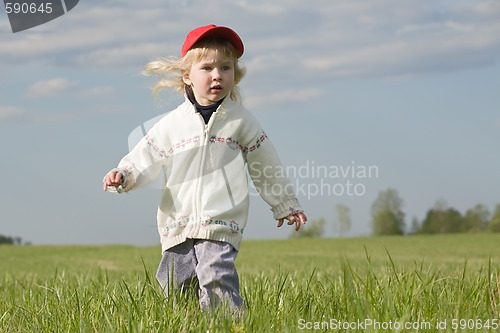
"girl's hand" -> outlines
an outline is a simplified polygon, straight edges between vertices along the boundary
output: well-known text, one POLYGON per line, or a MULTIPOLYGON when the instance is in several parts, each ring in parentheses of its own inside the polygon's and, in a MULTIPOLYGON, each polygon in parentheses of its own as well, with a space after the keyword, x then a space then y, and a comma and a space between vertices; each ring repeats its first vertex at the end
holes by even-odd
POLYGON ((108 186, 117 187, 121 185, 122 185, 123 179, 122 173, 118 171, 112 171, 107 174, 103 183, 103 190, 106 191, 108 186))
POLYGON ((295 229, 297 232, 300 228, 301 224, 305 224, 307 220, 307 218, 305 214, 300 212, 299 213, 291 214, 286 217, 279 220, 277 227, 281 227, 282 226, 285 219, 288 220, 288 225, 293 225, 295 222, 296 226, 295 229))

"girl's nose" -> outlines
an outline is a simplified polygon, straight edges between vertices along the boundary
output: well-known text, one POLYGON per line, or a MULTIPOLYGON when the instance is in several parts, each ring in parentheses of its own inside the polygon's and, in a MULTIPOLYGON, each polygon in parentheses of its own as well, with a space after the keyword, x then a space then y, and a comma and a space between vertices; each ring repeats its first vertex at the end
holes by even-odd
POLYGON ((221 76, 219 71, 218 69, 214 69, 212 72, 212 80, 215 81, 220 80, 221 76))

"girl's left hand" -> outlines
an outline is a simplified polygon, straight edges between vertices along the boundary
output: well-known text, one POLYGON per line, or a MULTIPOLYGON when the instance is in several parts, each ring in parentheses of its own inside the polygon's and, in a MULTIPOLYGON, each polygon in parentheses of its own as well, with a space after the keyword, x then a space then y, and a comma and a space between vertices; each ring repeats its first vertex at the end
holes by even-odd
POLYGON ((305 224, 307 220, 307 218, 305 214, 300 212, 299 213, 291 214, 286 217, 279 220, 277 227, 281 227, 282 226, 285 219, 288 220, 288 225, 292 225, 295 223, 296 226, 295 229, 297 232, 300 228, 301 224, 305 224))

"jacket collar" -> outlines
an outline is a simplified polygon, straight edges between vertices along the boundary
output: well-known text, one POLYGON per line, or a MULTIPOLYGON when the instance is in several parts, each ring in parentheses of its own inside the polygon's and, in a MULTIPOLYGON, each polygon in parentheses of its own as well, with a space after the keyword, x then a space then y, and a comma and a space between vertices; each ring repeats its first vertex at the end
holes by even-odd
MULTIPOLYGON (((217 109, 212 116, 218 115, 217 116, 217 118, 222 118, 227 116, 228 110, 232 109, 238 102, 232 100, 229 96, 225 96, 224 100, 220 106, 217 109)), ((195 115, 197 112, 195 107, 191 102, 186 94, 184 94, 185 100, 183 104, 184 108, 191 114, 195 115)))

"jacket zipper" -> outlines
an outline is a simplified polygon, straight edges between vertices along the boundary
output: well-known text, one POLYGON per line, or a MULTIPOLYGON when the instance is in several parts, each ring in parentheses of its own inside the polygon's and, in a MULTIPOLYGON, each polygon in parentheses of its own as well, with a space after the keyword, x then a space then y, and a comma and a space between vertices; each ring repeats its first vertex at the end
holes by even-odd
POLYGON ((201 213, 202 186, 203 180, 203 175, 205 162, 209 139, 209 126, 211 123, 213 116, 213 114, 208 124, 205 124, 202 116, 198 114, 199 118, 202 123, 204 127, 202 140, 200 140, 203 144, 201 156, 197 181, 195 199, 195 222, 199 228, 200 223, 202 218, 201 213))

